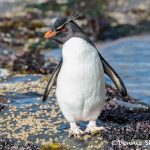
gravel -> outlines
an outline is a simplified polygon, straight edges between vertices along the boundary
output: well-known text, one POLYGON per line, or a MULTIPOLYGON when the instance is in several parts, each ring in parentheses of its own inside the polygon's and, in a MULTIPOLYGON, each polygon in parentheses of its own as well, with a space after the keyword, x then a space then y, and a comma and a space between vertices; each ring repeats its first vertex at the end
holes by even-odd
MULTIPOLYGON (((106 85, 107 92, 106 101, 106 105, 99 118, 97 124, 105 127, 105 130, 98 134, 92 135, 86 135, 79 137, 68 137, 69 126, 62 114, 57 103, 55 96, 54 97, 55 86, 54 86, 46 103, 41 103, 41 98, 48 79, 50 77, 44 77, 41 75, 33 75, 32 79, 27 82, 22 82, 21 79, 25 80, 26 75, 22 75, 16 74, 13 78, 17 79, 18 77, 19 81, 17 82, 11 82, 11 78, 8 82, 1 82, 0 92, 0 96, 1 100, 0 104, 6 108, 1 109, 0 116, 0 129, 1 133, 0 138, 0 149, 9 150, 22 150, 29 149, 33 150, 40 149, 44 149, 45 147, 61 149, 113 149, 117 150, 124 149, 148 149, 145 141, 150 139, 150 111, 149 107, 145 107, 139 108, 135 107, 126 107, 117 102, 116 100, 123 101, 129 105, 136 104, 138 105, 140 102, 132 97, 128 96, 124 98, 119 94, 117 90, 113 88, 109 85, 106 85), (127 142, 132 141, 136 141, 139 140, 143 143, 139 145, 135 143, 129 145, 127 142), (44 148, 40 146, 44 144, 44 148), (36 80, 33 80, 35 76, 36 80)), ((78 125, 84 130, 87 124, 82 122, 78 125)))

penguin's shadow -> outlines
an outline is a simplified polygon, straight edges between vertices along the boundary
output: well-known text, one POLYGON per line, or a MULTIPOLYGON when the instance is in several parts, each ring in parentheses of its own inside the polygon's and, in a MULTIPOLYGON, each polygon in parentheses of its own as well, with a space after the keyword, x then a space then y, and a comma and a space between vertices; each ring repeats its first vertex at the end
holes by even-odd
MULTIPOLYGON (((85 130, 88 124, 88 122, 84 122, 82 121, 76 124, 79 126, 81 126, 79 127, 83 130, 85 130)), ((69 123, 65 124, 61 124, 58 129, 62 131, 66 130, 64 129, 69 129, 70 127, 69 123)))

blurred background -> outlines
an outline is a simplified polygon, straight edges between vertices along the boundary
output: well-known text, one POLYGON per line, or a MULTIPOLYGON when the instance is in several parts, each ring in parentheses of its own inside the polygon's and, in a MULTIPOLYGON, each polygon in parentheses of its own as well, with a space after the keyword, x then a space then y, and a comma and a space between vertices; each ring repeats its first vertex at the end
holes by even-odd
MULTIPOLYGON (((92 41, 94 41, 102 54, 118 73, 124 81, 130 95, 139 99, 143 99, 145 102, 150 103, 150 62, 150 1, 148 0, 81 0, 55 0, 57 1, 49 0, 0 0, 0 79, 3 80, 4 78, 13 74, 31 74, 35 73, 44 74, 48 74, 52 72, 61 55, 61 51, 58 44, 43 38, 44 34, 54 22, 59 15, 68 15, 73 12, 77 12, 81 15, 76 22, 81 26, 92 41)), ((106 81, 112 84, 110 80, 106 77, 106 81)))
MULTIPOLYGON (((117 149, 117 145, 112 143, 112 140, 118 141, 122 140, 123 144, 118 143, 118 149, 143 149, 139 143, 134 147, 126 145, 124 141, 137 140, 135 141, 150 139, 149 129, 150 109, 146 104, 150 105, 150 0, 31 0, 0 0, 0 149, 11 149, 15 150, 32 149, 48 149, 48 144, 53 149, 67 149, 62 147, 73 147, 73 149, 102 149, 117 149), (60 15, 68 15, 73 12, 77 12, 81 15, 76 21, 83 29, 89 37, 95 44, 102 55, 117 72, 124 82, 127 88, 129 96, 125 98, 120 96, 117 90, 108 85, 109 84, 115 87, 111 80, 106 76, 105 78, 107 83, 106 88, 107 93, 105 107, 98 120, 98 125, 103 125, 106 129, 103 134, 98 134, 93 136, 89 135, 75 139, 68 136, 69 125, 64 118, 60 110, 55 97, 55 85, 51 91, 48 99, 44 104, 41 99, 48 81, 61 56, 61 46, 50 40, 44 39, 44 34, 60 15), (44 144, 44 148, 40 147, 44 144)), ((81 128, 85 129, 86 123, 81 123, 81 128)))

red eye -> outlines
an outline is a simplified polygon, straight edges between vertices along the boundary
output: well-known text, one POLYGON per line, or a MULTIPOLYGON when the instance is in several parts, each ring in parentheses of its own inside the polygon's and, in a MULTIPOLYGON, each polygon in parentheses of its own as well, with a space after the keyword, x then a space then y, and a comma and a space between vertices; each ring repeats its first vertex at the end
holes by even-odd
POLYGON ((60 30, 63 32, 67 31, 68 30, 64 27, 60 30))

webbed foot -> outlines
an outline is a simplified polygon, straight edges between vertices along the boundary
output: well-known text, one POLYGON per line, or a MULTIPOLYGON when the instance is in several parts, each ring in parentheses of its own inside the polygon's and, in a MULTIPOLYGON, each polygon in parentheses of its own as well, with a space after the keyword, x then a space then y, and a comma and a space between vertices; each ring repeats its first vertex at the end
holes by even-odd
POLYGON ((77 123, 72 122, 74 123, 70 123, 70 128, 69 135, 72 136, 83 135, 85 133, 80 129, 79 128, 76 124, 77 123))
POLYGON ((87 126, 86 130, 84 131, 87 133, 96 133, 101 132, 99 131, 106 129, 104 127, 100 127, 96 126, 96 121, 90 121, 88 125, 87 126))

